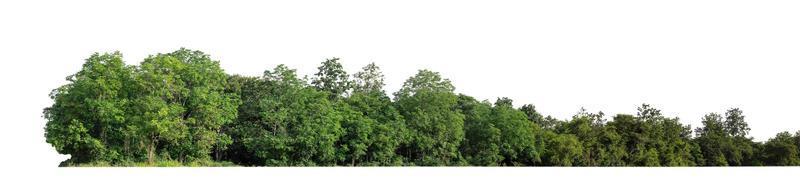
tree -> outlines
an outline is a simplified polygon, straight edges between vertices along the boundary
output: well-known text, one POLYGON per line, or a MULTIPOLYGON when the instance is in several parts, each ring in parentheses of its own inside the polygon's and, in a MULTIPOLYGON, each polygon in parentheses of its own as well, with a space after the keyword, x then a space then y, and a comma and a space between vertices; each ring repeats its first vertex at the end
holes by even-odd
POLYGON ((227 91, 238 95, 241 99, 241 104, 238 108, 238 115, 236 120, 232 123, 225 125, 223 129, 226 135, 231 137, 231 143, 223 152, 223 159, 237 164, 249 166, 266 164, 256 156, 254 151, 245 144, 244 140, 250 140, 263 133, 264 129, 269 127, 264 120, 262 120, 260 104, 261 100, 269 96, 270 85, 265 80, 260 77, 254 77, 235 75, 230 76, 227 91))
POLYGON ((599 133, 598 129, 603 129, 598 125, 602 124, 595 121, 602 121, 603 113, 594 114, 586 112, 587 111, 581 107, 581 111, 577 114, 573 116, 571 120, 560 124, 555 129, 558 134, 568 134, 574 136, 581 144, 581 148, 582 150, 579 157, 573 164, 587 166, 594 166, 598 164, 596 162, 597 158, 596 151, 589 148, 597 146, 597 138, 595 134, 599 133))
POLYGON ((80 71, 66 78, 69 83, 52 91, 50 96, 54 101, 53 105, 45 109, 44 116, 48 121, 45 128, 45 134, 48 143, 52 144, 59 153, 72 155, 71 159, 66 162, 83 163, 94 161, 106 161, 115 162, 124 159, 123 155, 130 155, 136 152, 131 147, 134 143, 131 132, 124 127, 130 120, 125 112, 130 103, 130 98, 133 92, 126 84, 132 81, 133 68, 124 64, 121 53, 116 52, 103 54, 95 53, 88 58, 80 71))
POLYGON ((344 108, 346 116, 342 126, 346 131, 340 143, 348 144, 348 148, 341 149, 353 149, 348 153, 350 161, 345 161, 351 165, 367 165, 371 166, 378 165, 382 166, 397 165, 402 165, 403 161, 402 157, 396 153, 400 145, 406 143, 410 139, 402 117, 392 104, 390 98, 381 92, 373 92, 371 93, 356 92, 345 100, 346 105, 340 107, 344 108))
POLYGON ((702 121, 703 127, 696 129, 697 137, 696 139, 703 153, 703 157, 707 166, 726 166, 730 165, 737 166, 758 164, 758 159, 754 147, 756 144, 746 135, 749 129, 742 113, 738 108, 728 109, 724 118, 720 114, 712 113, 705 116, 702 121))
POLYGON ((219 66, 219 62, 213 60, 207 55, 199 51, 188 50, 183 48, 174 52, 152 56, 144 60, 137 73, 135 87, 139 93, 134 100, 133 121, 129 127, 137 132, 147 144, 147 156, 149 163, 154 160, 157 152, 164 156, 158 158, 185 160, 189 161, 209 159, 212 151, 215 147, 223 147, 229 143, 229 137, 221 132, 222 125, 232 122, 236 118, 239 101, 238 95, 225 92, 228 77, 219 66), (162 145, 164 149, 157 149, 162 145))
POLYGON ((615 123, 610 122, 606 125, 603 112, 593 113, 588 113, 584 110, 578 113, 572 119, 559 125, 556 130, 560 133, 573 135, 581 142, 582 148, 582 152, 580 158, 576 160, 576 164, 584 166, 625 166, 626 163, 624 159, 627 158, 627 153, 622 135, 617 132, 625 129, 616 129, 615 125, 620 125, 615 123))
POLYGON ((396 104, 398 109, 404 118, 411 135, 411 141, 403 147, 405 157, 415 164, 422 165, 455 165, 462 164, 462 158, 458 149, 464 138, 464 132, 463 128, 464 116, 457 111, 457 97, 453 92, 454 88, 449 80, 441 78, 438 73, 426 70, 421 70, 416 75, 408 79, 403 86, 395 95, 396 104))
POLYGON ((354 166, 358 164, 362 164, 367 161, 365 156, 367 153, 368 148, 371 144, 371 140, 373 135, 376 122, 372 119, 367 118, 359 112, 354 110, 347 105, 336 106, 342 115, 341 125, 344 130, 344 135, 339 141, 337 146, 340 146, 339 150, 341 154, 339 159, 344 160, 342 165, 347 164, 354 166))
POLYGON ((362 70, 354 74, 354 84, 353 91, 356 92, 366 93, 373 92, 382 92, 384 84, 384 76, 380 70, 380 68, 374 63, 370 63, 362 68, 362 70))
POLYGON ((56 103, 45 111, 45 115, 48 120, 47 137, 81 136, 81 141, 67 142, 50 140, 65 153, 73 154, 76 158, 73 163, 83 163, 98 161, 115 163, 132 162, 146 160, 151 163, 159 159, 176 159, 182 161, 208 160, 214 147, 223 148, 229 141, 228 137, 220 132, 222 125, 231 122, 236 116, 236 108, 239 104, 237 96, 225 92, 227 76, 219 67, 219 63, 201 52, 181 49, 171 53, 154 55, 146 59, 137 67, 125 65, 119 53, 100 55, 96 54, 89 58, 83 69, 69 79, 72 83, 55 90, 52 96, 56 103), (83 145, 80 147, 61 146, 62 144, 83 145), (89 151, 91 155, 81 151, 89 151))
POLYGON ((745 122, 743 112, 738 108, 733 108, 728 110, 725 114, 724 130, 729 134, 733 136, 745 137, 749 134, 750 129, 747 123, 745 122))
POLYGON ((469 96, 462 94, 458 96, 458 108, 464 116, 464 125, 465 139, 461 147, 461 152, 464 157, 471 165, 486 166, 495 166, 500 164, 504 157, 500 154, 501 130, 495 127, 491 119, 492 111, 492 104, 487 101, 480 102, 469 96))
POLYGON ((248 96, 244 98, 247 102, 258 102, 254 108, 240 107, 240 111, 247 110, 248 119, 241 119, 235 129, 236 134, 231 134, 242 138, 234 138, 234 145, 244 147, 245 151, 254 154, 254 163, 259 165, 282 166, 295 165, 299 166, 328 165, 335 165, 340 159, 337 155, 335 144, 344 132, 339 123, 342 118, 328 98, 326 94, 307 86, 306 82, 296 77, 296 71, 279 64, 273 71, 265 71, 264 76, 252 85, 243 86, 242 93, 251 92, 248 96))
POLYGON ((545 165, 552 166, 573 166, 581 157, 583 149, 581 142, 579 141, 577 137, 571 134, 558 134, 551 131, 544 131, 541 137, 542 137, 546 145, 544 152, 543 161, 545 165))
POLYGON ((689 126, 685 126, 681 124, 678 118, 668 118, 662 115, 661 111, 647 104, 642 104, 638 109, 638 113, 637 117, 641 123, 642 129, 646 135, 648 142, 645 143, 651 150, 656 152, 658 156, 658 165, 671 166, 690 166, 695 164, 692 160, 690 140, 691 130, 689 126))
POLYGON ((356 84, 352 95, 344 99, 337 107, 344 117, 341 123, 345 133, 339 142, 341 151, 345 160, 342 165, 403 165, 402 157, 395 153, 400 144, 408 142, 408 136, 402 116, 394 107, 390 99, 383 91, 383 76, 376 65, 372 63, 364 67, 362 71, 354 75, 356 84))
POLYGON ((619 134, 622 139, 626 153, 624 159, 626 164, 632 166, 680 166, 693 164, 687 160, 691 160, 688 143, 683 143, 680 138, 675 137, 681 131, 688 128, 677 123, 677 119, 669 119, 662 116, 659 110, 652 108, 647 105, 643 105, 636 116, 624 114, 617 114, 612 121, 608 123, 608 128, 619 134), (686 152, 680 151, 686 148, 686 152))
POLYGON ((421 70, 414 76, 405 81, 401 89, 394 93, 396 99, 412 97, 415 93, 422 92, 431 92, 438 93, 442 92, 447 93, 451 93, 456 89, 451 83, 449 79, 442 78, 439 73, 428 70, 421 70))
POLYGON ((318 67, 318 71, 312 81, 312 83, 317 90, 329 93, 331 98, 335 98, 340 97, 346 94, 351 88, 351 81, 349 80, 349 76, 344 70, 342 65, 338 62, 339 58, 330 58, 332 59, 327 59, 318 67))
POLYGON ((800 165, 800 148, 798 144, 800 137, 800 130, 793 136, 788 132, 783 132, 779 133, 774 137, 770 139, 765 143, 764 150, 764 161, 766 165, 777 166, 796 166, 800 165))
POLYGON ((546 129, 554 129, 556 124, 558 124, 558 120, 548 115, 546 117, 537 111, 535 106, 531 104, 524 104, 519 110, 523 112, 527 116, 530 121, 540 126, 541 128, 546 129))
POLYGON ((531 123, 523 112, 513 108, 512 100, 507 98, 500 98, 495 103, 490 115, 490 120, 493 126, 500 131, 500 139, 498 143, 500 153, 503 157, 502 161, 502 165, 514 166, 515 165, 532 165, 540 160, 539 153, 535 147, 535 133, 539 129, 538 125, 531 123))

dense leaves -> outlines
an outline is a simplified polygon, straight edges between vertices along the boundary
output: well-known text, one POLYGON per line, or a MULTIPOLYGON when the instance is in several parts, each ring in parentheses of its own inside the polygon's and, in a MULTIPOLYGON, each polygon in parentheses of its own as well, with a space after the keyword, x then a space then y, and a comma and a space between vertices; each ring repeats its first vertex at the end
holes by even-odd
POLYGON ((588 166, 800 166, 800 133, 783 132, 765 142, 757 142, 748 136, 751 130, 741 109, 733 108, 721 114, 711 113, 703 117, 701 126, 693 129, 676 118, 664 116, 660 110, 643 103, 636 114, 617 114, 607 118, 603 112, 591 113, 582 109, 570 119, 558 119, 541 114, 532 103, 515 108, 510 98, 498 98, 494 103, 457 93, 452 83, 437 72, 423 69, 408 79, 391 98, 384 90, 384 75, 375 63, 370 63, 354 74, 348 74, 337 57, 323 61, 310 81, 285 65, 279 65, 256 77, 225 74, 219 63, 200 51, 181 49, 174 52, 150 56, 138 65, 125 65, 120 53, 92 54, 76 74, 67 77, 68 83, 52 91, 53 105, 44 110, 46 139, 59 153, 72 155, 63 165, 131 166, 232 165, 259 166, 588 166))
POLYGON ((70 154, 74 157, 67 161, 76 163, 91 162, 105 162, 118 163, 163 160, 174 160, 185 162, 209 160, 214 149, 222 149, 230 143, 229 137, 220 131, 223 124, 232 122, 237 114, 237 109, 240 104, 238 95, 226 92, 227 76, 219 67, 219 63, 201 52, 182 49, 171 53, 154 55, 144 60, 140 66, 125 65, 119 53, 107 54, 93 54, 85 63, 82 70, 67 79, 70 83, 55 90, 51 95, 56 103, 45 110, 45 116, 48 120, 46 135, 48 142, 52 143, 60 153, 70 154))
POLYGON ((459 165, 464 162, 458 149, 464 139, 464 115, 457 110, 457 95, 453 93, 454 89, 449 80, 443 79, 438 73, 426 70, 422 70, 414 76, 408 79, 398 93, 395 94, 396 106, 404 118, 409 131, 411 141, 402 146, 401 152, 407 158, 409 163, 420 165, 459 165))

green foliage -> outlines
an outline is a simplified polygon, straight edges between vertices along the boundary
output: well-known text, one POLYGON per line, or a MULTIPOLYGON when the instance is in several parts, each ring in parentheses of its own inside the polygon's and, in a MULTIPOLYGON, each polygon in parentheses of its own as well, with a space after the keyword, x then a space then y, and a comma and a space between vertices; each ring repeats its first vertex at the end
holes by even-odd
POLYGON ((535 135, 539 128, 537 125, 529 121, 527 117, 523 112, 513 108, 511 100, 506 98, 498 99, 493 107, 487 101, 479 102, 473 98, 465 95, 459 95, 458 105, 460 109, 465 116, 464 129, 466 138, 461 149, 463 155, 470 164, 474 165, 491 166, 502 165, 509 166, 532 165, 540 161, 540 152, 537 148, 535 135))
POLYGON ((341 125, 345 128, 345 134, 339 143, 345 144, 342 150, 346 155, 346 164, 353 165, 382 166, 399 165, 403 165, 403 157, 395 153, 400 145, 408 142, 409 135, 402 117, 392 104, 391 99, 380 91, 372 91, 368 93, 360 91, 345 99, 346 104, 340 106, 345 117, 341 125))
POLYGON ((318 69, 318 73, 316 73, 314 78, 311 83, 315 86, 317 90, 330 93, 330 97, 334 98, 342 96, 350 90, 352 84, 349 79, 349 75, 344 70, 342 65, 338 62, 339 58, 332 58, 322 62, 322 65, 318 69))
POLYGON ((464 157, 471 165, 486 166, 496 166, 504 159, 500 153, 501 131, 493 125, 491 117, 492 109, 492 105, 487 101, 479 102, 472 97, 463 94, 458 96, 458 107, 464 116, 464 124, 465 140, 461 147, 461 152, 464 157))
POLYGON ((133 110, 135 114, 142 114, 134 117, 130 127, 143 136, 142 140, 146 143, 148 161, 153 161, 155 154, 165 154, 170 157, 188 161, 208 159, 210 154, 215 146, 224 145, 225 136, 219 133, 223 124, 230 123, 236 116, 239 99, 237 95, 225 92, 227 76, 219 66, 219 62, 213 60, 207 55, 201 52, 181 49, 172 53, 155 55, 144 60, 138 70, 135 88, 140 92, 133 101, 133 110), (158 150, 159 145, 164 147, 158 150))
POLYGON ((796 166, 800 165, 800 131, 799 131, 793 135, 787 132, 783 132, 779 133, 773 138, 766 142, 764 148, 764 160, 765 164, 769 165, 790 166, 796 166))
POLYGON ((683 126, 677 118, 667 118, 661 115, 660 110, 653 108, 644 103, 639 109, 637 116, 625 115, 617 115, 613 122, 609 122, 609 128, 620 134, 624 143, 624 147, 628 154, 624 160, 628 165, 639 166, 687 166, 694 165, 691 154, 691 146, 689 143, 688 126, 683 126))
POLYGON ((44 110, 46 140, 60 153, 72 155, 62 166, 107 167, 111 166, 146 167, 282 166, 622 166, 800 166, 800 133, 782 132, 766 142, 757 142, 747 135, 751 130, 741 109, 733 108, 722 114, 711 113, 702 118, 702 126, 693 130, 676 118, 666 117, 656 108, 643 103, 635 115, 617 113, 608 120, 602 112, 590 113, 583 110, 569 119, 561 120, 541 114, 531 103, 515 109, 510 98, 499 98, 494 103, 455 93, 455 86, 437 72, 422 70, 405 82, 391 99, 384 90, 384 75, 373 62, 351 76, 346 73, 338 58, 326 59, 310 82, 282 64, 258 77, 228 75, 220 67, 219 63, 200 51, 181 49, 174 52, 149 56, 138 65, 126 65, 120 53, 94 54, 87 58, 80 71, 66 78, 68 83, 51 91, 52 105, 44 110))
POLYGON ((253 155, 245 160, 244 164, 289 166, 290 165, 334 165, 338 160, 336 154, 335 143, 343 133, 339 122, 342 117, 335 109, 333 104, 328 100, 326 94, 309 87, 300 79, 296 75, 294 70, 279 65, 272 71, 266 71, 262 79, 246 79, 241 91, 244 102, 255 104, 248 106, 243 105, 239 109, 243 116, 230 128, 236 150, 242 150, 253 155))
POLYGON ((411 141, 403 146, 404 156, 412 163, 419 165, 457 165, 462 164, 462 158, 458 150, 464 138, 464 115, 457 111, 457 97, 453 92, 454 88, 448 79, 442 79, 438 73, 425 70, 421 70, 417 75, 408 79, 396 95, 396 104, 399 111, 403 116, 411 135, 411 141))
POLYGON ((125 147, 132 131, 125 129, 129 121, 126 111, 134 91, 126 86, 133 80, 133 67, 125 65, 119 52, 109 54, 93 54, 88 58, 79 72, 66 78, 69 83, 52 91, 50 96, 54 101, 53 105, 45 109, 44 116, 48 121, 44 131, 48 143, 52 144, 59 153, 69 154, 73 156, 72 162, 104 161, 116 161, 122 157, 118 155, 131 153, 125 147))
POLYGON ((738 108, 732 108, 726 112, 726 115, 724 124, 724 128, 729 135, 743 137, 749 133, 750 129, 747 123, 745 122, 743 112, 738 108))
POLYGON ((741 111, 737 107, 727 111, 725 117, 715 113, 711 113, 704 116, 702 120, 703 127, 695 129, 695 131, 698 137, 695 139, 699 146, 705 161, 705 166, 750 166, 763 164, 759 157, 757 143, 753 142, 751 138, 747 138, 746 135, 750 129, 745 121, 741 111))
POLYGON ((383 91, 384 83, 384 76, 380 70, 380 69, 375 63, 371 63, 361 69, 362 70, 354 74, 353 89, 354 92, 367 93, 383 91))
POLYGON ((541 136, 546 146, 544 150, 543 163, 549 166, 571 166, 576 165, 581 158, 583 152, 583 148, 581 143, 575 135, 569 134, 558 134, 551 131, 544 131, 541 136))
POLYGON ((500 152, 503 158, 502 165, 531 165, 540 160, 539 154, 535 146, 535 134, 540 128, 528 120, 527 116, 522 112, 513 108, 512 101, 507 98, 502 98, 497 100, 493 109, 490 115, 490 120, 495 128, 500 129, 500 140, 498 144, 500 148, 500 152))
POLYGON ((558 123, 558 120, 550 116, 544 116, 540 113, 537 111, 535 106, 531 104, 526 104, 519 108, 520 112, 521 111, 527 116, 528 120, 529 120, 538 125, 542 128, 544 129, 553 130, 558 123))
POLYGON ((227 77, 217 63, 201 52, 181 49, 172 53, 155 55, 144 60, 140 66, 128 66, 123 63, 121 54, 117 53, 91 56, 84 65, 82 70, 68 79, 70 83, 55 90, 51 96, 55 101, 54 105, 45 110, 45 116, 48 120, 46 135, 59 152, 74 155, 68 162, 81 163, 95 161, 104 161, 112 163, 131 161, 154 161, 158 158, 175 158, 181 161, 187 161, 208 159, 212 147, 225 145, 225 136, 219 134, 221 126, 232 121, 236 115, 236 109, 240 104, 236 95, 225 93, 227 77))

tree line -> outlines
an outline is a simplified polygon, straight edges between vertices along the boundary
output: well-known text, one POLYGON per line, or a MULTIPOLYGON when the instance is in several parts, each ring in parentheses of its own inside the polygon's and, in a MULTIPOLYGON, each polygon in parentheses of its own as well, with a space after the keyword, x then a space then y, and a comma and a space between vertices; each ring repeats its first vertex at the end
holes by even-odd
POLYGON ((170 53, 151 55, 138 65, 126 65, 119 52, 90 55, 80 71, 66 78, 69 83, 51 91, 53 105, 44 109, 46 139, 59 153, 72 155, 62 166, 182 166, 186 165, 215 166, 241 165, 246 166, 795 166, 800 165, 800 133, 782 132, 765 142, 758 142, 748 135, 750 129, 741 110, 733 107, 722 114, 710 113, 702 117, 702 126, 696 128, 680 123, 678 118, 664 116, 659 109, 643 103, 636 114, 620 114, 607 117, 603 112, 591 113, 582 109, 570 119, 561 120, 539 113, 534 105, 527 104, 515 109, 512 99, 500 98, 492 102, 456 93, 453 84, 437 72, 422 70, 406 80, 400 90, 389 95, 384 90, 384 75, 375 63, 368 64, 355 74, 347 74, 337 57, 325 60, 311 79, 299 76, 294 69, 281 64, 257 77, 226 74, 205 52, 182 49, 170 53))

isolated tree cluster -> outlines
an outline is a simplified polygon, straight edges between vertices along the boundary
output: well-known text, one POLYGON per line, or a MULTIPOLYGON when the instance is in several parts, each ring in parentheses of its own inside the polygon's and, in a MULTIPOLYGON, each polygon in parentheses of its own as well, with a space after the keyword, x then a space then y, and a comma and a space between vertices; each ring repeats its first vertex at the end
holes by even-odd
POLYGON ((456 93, 453 84, 436 72, 424 70, 407 79, 400 90, 390 95, 384 91, 384 75, 376 64, 368 64, 355 74, 347 74, 337 58, 326 59, 312 78, 298 76, 294 69, 281 65, 256 77, 226 74, 215 60, 200 51, 181 49, 171 53, 152 55, 137 65, 126 65, 120 53, 92 54, 79 72, 66 78, 69 83, 52 91, 53 105, 44 110, 46 139, 59 153, 72 155, 63 165, 131 166, 190 165, 208 166, 229 165, 257 166, 793 166, 800 165, 800 133, 782 132, 765 142, 757 142, 747 135, 750 130, 741 110, 734 108, 722 114, 711 113, 702 118, 702 126, 694 129, 675 118, 663 116, 660 110, 646 104, 641 105, 635 115, 623 114, 607 117, 601 112, 591 113, 582 109, 570 119, 557 119, 539 113, 531 103, 515 109, 511 99, 499 98, 493 103, 456 93))

